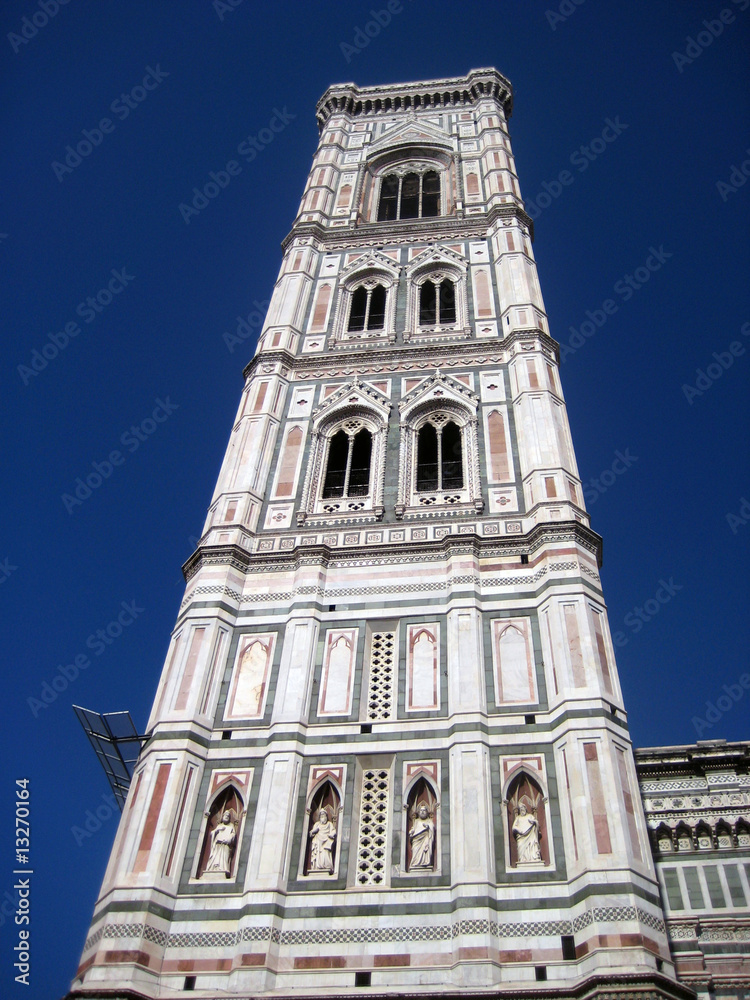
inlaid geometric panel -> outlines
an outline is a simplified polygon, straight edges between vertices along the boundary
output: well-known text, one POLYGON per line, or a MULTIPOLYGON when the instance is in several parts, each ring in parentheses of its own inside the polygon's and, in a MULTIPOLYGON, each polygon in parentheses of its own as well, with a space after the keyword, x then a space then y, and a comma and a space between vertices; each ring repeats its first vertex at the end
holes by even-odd
POLYGON ((396 661, 397 640, 395 631, 373 632, 371 639, 369 677, 366 718, 373 721, 390 719, 393 711, 396 674, 396 661))
POLYGON ((369 769, 364 771, 361 796, 359 836, 357 851, 357 864, 356 883, 360 886, 384 886, 386 882, 388 851, 388 811, 390 772, 386 769, 369 769))
POLYGON ((510 704, 535 703, 537 699, 532 645, 530 631, 530 619, 525 618, 497 619, 492 622, 494 671, 495 675, 496 701, 497 705, 510 704))
POLYGON ((410 625, 407 630, 407 666, 406 689, 406 711, 426 711, 440 709, 439 678, 439 623, 430 623, 423 625, 410 625))
POLYGON ((257 633, 241 638, 232 678, 225 716, 226 720, 263 718, 268 685, 268 681, 276 637, 276 633, 257 633))
POLYGON ((350 715, 351 708, 358 629, 331 629, 327 631, 324 657, 318 715, 350 715))

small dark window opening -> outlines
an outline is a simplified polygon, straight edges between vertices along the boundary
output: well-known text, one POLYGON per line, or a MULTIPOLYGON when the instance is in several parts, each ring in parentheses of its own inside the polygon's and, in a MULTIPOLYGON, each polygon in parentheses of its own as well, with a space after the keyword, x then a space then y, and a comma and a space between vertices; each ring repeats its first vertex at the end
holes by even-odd
POLYGON ((562 958, 566 961, 574 961, 576 958, 576 950, 574 936, 570 935, 561 935, 562 958))
POLYGON ((372 733, 372 723, 362 723, 360 729, 361 734, 368 734, 372 733))
POLYGON ((547 981, 547 971, 546 966, 535 966, 535 977, 536 981, 547 981))
POLYGON ((378 285, 371 291, 367 329, 371 330, 384 328, 385 323, 386 293, 385 286, 378 285))
POLYGON ((438 489, 439 478, 438 473, 438 436, 436 428, 428 422, 420 430, 418 436, 417 459, 417 491, 428 491, 438 489))
POLYGON ((359 331, 364 330, 368 298, 367 290, 364 286, 360 286, 354 292, 352 297, 348 327, 349 331, 359 331))
POLYGON ((417 446, 417 491, 450 490, 463 488, 463 471, 461 431, 453 421, 448 421, 440 430, 428 422, 418 431, 417 446))
POLYGON ((366 428, 362 428, 354 435, 350 436, 343 430, 339 430, 332 438, 329 445, 328 460, 322 495, 324 499, 334 498, 367 496, 369 492, 371 458, 372 450, 372 436, 366 428))
POLYGON ((329 604, 328 610, 330 611, 328 612, 332 612, 336 610, 336 605, 334 604, 329 604))
POLYGON ((420 286, 420 295, 419 318, 420 325, 443 325, 456 323, 455 290, 453 282, 448 279, 444 279, 440 282, 426 281, 420 286))
POLYGON ((323 489, 323 498, 334 498, 343 496, 350 441, 349 437, 343 430, 339 430, 330 441, 326 474, 323 489))
POLYGON ((397 219, 400 178, 396 175, 389 175, 384 178, 381 187, 378 215, 378 221, 389 221, 397 219))
POLYGON ((422 217, 437 217, 440 213, 440 179, 437 172, 431 171, 422 176, 422 217))
POLYGON ((440 175, 435 171, 429 171, 422 175, 412 172, 403 176, 395 175, 388 175, 382 179, 379 201, 377 221, 389 221, 433 217, 440 216, 440 175))
POLYGON ((420 178, 418 174, 414 173, 410 173, 403 178, 401 191, 400 214, 400 219, 411 219, 418 218, 420 214, 420 178))
POLYGON ((521 564, 526 566, 529 562, 529 558, 528 554, 521 554, 520 559, 521 564))
POLYGON ((355 972, 355 987, 360 986, 358 987, 370 986, 372 973, 369 971, 365 972, 355 972))
POLYGON ((385 324, 386 296, 386 288, 379 284, 370 289, 363 286, 357 287, 352 295, 347 330, 351 332, 357 332, 379 330, 383 329, 385 324))
POLYGON ((535 715, 533 714, 529 714, 525 715, 525 724, 530 725, 536 724, 535 723, 535 715))
POLYGON ((223 731, 222 732, 222 740, 230 740, 232 736, 232 731, 230 730, 225 730, 223 731))
POLYGON ((432 281, 428 280, 421 285, 420 292, 420 301, 419 320, 421 325, 431 325, 436 323, 437 311, 437 285, 432 281))
POLYGON ((196 981, 196 976, 186 976, 184 982, 183 990, 187 991, 191 991, 195 989, 196 981))
POLYGON ((442 483, 442 489, 461 489, 463 485, 463 470, 461 442, 461 432, 455 423, 449 421, 443 428, 441 439, 442 483))

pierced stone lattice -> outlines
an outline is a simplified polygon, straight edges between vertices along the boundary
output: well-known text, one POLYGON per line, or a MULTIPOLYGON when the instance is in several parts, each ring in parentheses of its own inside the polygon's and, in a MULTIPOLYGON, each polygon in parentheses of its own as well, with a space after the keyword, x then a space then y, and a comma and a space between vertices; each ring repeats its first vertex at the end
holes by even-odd
POLYGON ((384 886, 386 882, 386 873, 388 850, 387 837, 388 821, 389 771, 382 769, 364 771, 361 800, 359 841, 358 845, 356 883, 361 886, 384 886))
POLYGON ((393 702, 396 640, 394 632, 375 632, 372 636, 371 644, 367 712, 368 720, 386 720, 391 718, 393 702))

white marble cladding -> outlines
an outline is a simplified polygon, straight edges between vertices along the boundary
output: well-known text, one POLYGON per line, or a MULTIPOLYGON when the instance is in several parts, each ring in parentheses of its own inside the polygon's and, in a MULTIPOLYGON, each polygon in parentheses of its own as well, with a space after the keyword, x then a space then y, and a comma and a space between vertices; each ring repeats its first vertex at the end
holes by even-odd
POLYGON ((511 104, 507 80, 481 69, 462 79, 386 88, 332 87, 318 107, 321 136, 245 384, 202 537, 186 568, 188 582, 149 723, 152 736, 138 765, 75 986, 92 996, 128 987, 150 999, 195 988, 197 995, 309 996, 348 991, 362 971, 373 988, 437 994, 442 990, 531 986, 542 966, 552 993, 601 972, 613 979, 672 970, 643 817, 633 809, 635 778, 597 564, 598 539, 588 529, 568 421, 507 127, 511 104), (406 843, 418 794, 434 806, 434 863, 408 869, 406 843), (539 852, 512 816, 522 805, 538 822, 539 852), (417 219, 402 197, 408 177, 421 193, 417 219), (215 841, 223 844, 224 868, 206 863, 215 841), (573 938, 578 954, 563 960, 564 938, 573 938), (425 486, 425 468, 435 465, 437 486, 425 486), (410 782, 422 767, 433 788, 410 782), (388 177, 399 194, 388 207, 388 177))

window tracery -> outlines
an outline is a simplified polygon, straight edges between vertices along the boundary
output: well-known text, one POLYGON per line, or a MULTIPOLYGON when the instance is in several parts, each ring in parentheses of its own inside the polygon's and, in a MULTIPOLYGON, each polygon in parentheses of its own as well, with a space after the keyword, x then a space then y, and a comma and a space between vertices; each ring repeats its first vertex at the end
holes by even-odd
POLYGON ((355 382, 343 386, 319 407, 314 416, 309 458, 297 521, 302 525, 310 516, 325 519, 372 520, 382 517, 385 470, 385 445, 390 404, 382 393, 367 384, 355 382))
POLYGON ((457 511, 464 510, 481 511, 483 507, 477 448, 477 398, 468 388, 439 373, 413 389, 401 402, 401 443, 398 497, 396 507, 397 517, 416 516, 427 508, 451 507, 457 511))
POLYGON ((441 214, 441 187, 440 174, 435 170, 409 166, 389 172, 381 180, 377 217, 377 221, 392 221, 436 217, 441 214))
POLYGON ((373 251, 353 262, 342 273, 330 343, 334 345, 338 342, 387 338, 391 341, 395 340, 395 322, 396 292, 399 276, 399 269, 389 257, 377 251, 373 251))

